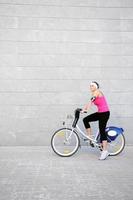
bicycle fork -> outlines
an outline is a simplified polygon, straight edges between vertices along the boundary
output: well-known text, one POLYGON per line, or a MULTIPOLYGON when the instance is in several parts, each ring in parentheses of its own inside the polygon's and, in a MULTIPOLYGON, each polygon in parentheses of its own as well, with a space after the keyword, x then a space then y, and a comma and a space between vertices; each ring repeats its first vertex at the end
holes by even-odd
POLYGON ((64 144, 68 144, 69 143, 69 139, 70 139, 73 133, 74 129, 73 127, 72 130, 69 136, 68 133, 67 129, 66 128, 66 133, 65 137, 64 144))

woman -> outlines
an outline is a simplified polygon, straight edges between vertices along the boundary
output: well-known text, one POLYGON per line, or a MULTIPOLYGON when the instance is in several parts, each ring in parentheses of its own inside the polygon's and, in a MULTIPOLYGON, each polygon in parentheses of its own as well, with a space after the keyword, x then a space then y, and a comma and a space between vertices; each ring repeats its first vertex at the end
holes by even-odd
POLYGON ((106 159, 107 158, 109 154, 107 150, 107 135, 105 131, 106 125, 110 115, 109 107, 106 100, 104 95, 103 94, 99 89, 99 84, 97 82, 93 81, 90 85, 90 90, 92 94, 92 95, 91 99, 89 103, 85 105, 81 112, 83 113, 89 110, 93 103, 94 104, 97 106, 98 110, 97 112, 87 116, 83 120, 84 125, 87 131, 88 136, 91 137, 92 134, 91 133, 92 131, 91 130, 90 123, 88 122, 98 121, 99 123, 100 138, 101 144, 103 150, 99 159, 102 160, 106 159))

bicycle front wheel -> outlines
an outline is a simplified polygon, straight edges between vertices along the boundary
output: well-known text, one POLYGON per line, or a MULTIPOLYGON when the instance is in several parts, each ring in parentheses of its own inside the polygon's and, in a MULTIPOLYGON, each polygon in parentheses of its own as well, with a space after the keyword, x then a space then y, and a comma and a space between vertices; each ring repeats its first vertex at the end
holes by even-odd
POLYGON ((71 129, 67 128, 63 128, 58 130, 54 133, 54 134, 51 139, 51 146, 54 152, 58 155, 63 157, 67 157, 71 156, 76 153, 80 145, 80 142, 79 137, 75 131, 71 129))
POLYGON ((117 155, 122 152, 125 146, 125 138, 123 134, 119 134, 114 141, 111 141, 108 137, 108 151, 110 156, 114 156, 117 155))

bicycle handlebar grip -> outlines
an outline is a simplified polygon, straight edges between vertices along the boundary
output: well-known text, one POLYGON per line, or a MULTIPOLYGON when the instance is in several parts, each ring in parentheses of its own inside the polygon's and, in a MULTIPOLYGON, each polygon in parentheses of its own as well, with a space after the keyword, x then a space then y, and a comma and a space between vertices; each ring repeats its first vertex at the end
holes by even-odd
POLYGON ((75 112, 78 111, 79 112, 83 110, 81 108, 77 108, 75 111, 75 112))

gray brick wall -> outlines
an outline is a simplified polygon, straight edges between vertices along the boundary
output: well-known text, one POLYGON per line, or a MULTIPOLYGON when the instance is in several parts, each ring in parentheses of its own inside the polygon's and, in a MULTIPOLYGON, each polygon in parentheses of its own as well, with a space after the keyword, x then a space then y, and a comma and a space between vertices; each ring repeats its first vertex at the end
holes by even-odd
POLYGON ((89 99, 88 86, 90 81, 95 80, 99 82, 109 102, 111 110, 111 116, 109 125, 121 126, 125 129, 125 133, 128 144, 133 144, 132 124, 133 118, 133 110, 132 106, 133 98, 133 0, 48 0, 0 0, 0 145, 49 145, 50 138, 54 130, 60 126, 67 113, 72 113, 75 108, 83 105, 89 99))

